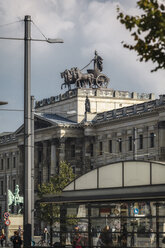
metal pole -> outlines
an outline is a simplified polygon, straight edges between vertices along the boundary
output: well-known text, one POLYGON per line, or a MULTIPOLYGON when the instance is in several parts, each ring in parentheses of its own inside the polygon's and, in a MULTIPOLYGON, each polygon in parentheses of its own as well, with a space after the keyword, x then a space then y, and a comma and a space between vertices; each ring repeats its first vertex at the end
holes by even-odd
POLYGON ((32 208, 31 206, 32 211, 31 222, 31 238, 34 242, 34 210, 35 212, 34 205, 34 96, 31 96, 31 143, 32 141, 31 148, 31 168, 32 166, 31 175, 31 189, 32 189, 31 194, 32 208))
MULTIPOLYGON (((8 205, 8 175, 6 175, 6 212, 10 211, 9 210, 8 205)), ((9 232, 8 234, 8 226, 6 226, 5 234, 6 236, 6 243, 5 241, 6 245, 7 247, 8 245, 9 237, 8 236, 9 232)))
POLYGON ((30 246, 31 244, 31 190, 31 99, 30 95, 31 89, 31 16, 25 16, 25 27, 24 48, 24 246, 30 246))

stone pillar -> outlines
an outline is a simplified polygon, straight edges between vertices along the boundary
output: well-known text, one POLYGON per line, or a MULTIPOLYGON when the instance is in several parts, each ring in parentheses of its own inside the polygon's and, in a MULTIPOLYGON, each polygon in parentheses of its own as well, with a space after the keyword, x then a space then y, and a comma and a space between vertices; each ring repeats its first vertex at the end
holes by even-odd
POLYGON ((83 159, 82 164, 82 174, 86 172, 87 167, 86 166, 86 151, 87 141, 87 137, 85 137, 83 138, 82 153, 82 161, 83 159))
POLYGON ((59 162, 62 161, 66 160, 65 159, 65 138, 63 137, 62 136, 59 140, 59 162))
POLYGON ((137 158, 137 148, 138 144, 137 133, 137 129, 135 128, 133 128, 133 160, 136 160, 137 158))
POLYGON ((47 166, 48 168, 47 157, 48 157, 47 154, 48 156, 47 152, 48 146, 47 141, 44 141, 43 144, 43 159, 42 163, 43 167, 42 169, 43 181, 42 183, 46 182, 48 178, 48 171, 47 166))
POLYGON ((160 121, 158 124, 158 142, 159 156, 159 160, 164 160, 165 158, 165 121, 160 121))
POLYGON ((52 140, 51 147, 51 161, 50 172, 50 176, 52 176, 56 174, 57 172, 56 168, 57 164, 56 151, 56 146, 54 142, 52 140))

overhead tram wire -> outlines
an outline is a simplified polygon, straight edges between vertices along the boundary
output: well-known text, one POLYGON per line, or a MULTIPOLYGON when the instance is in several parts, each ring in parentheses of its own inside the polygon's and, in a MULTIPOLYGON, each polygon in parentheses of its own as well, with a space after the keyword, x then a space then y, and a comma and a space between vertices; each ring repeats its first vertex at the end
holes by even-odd
POLYGON ((19 22, 23 22, 23 20, 18 20, 20 21, 11 22, 11 23, 2 24, 1 23, 0 28, 7 26, 12 25, 19 22))
POLYGON ((23 112, 25 110, 19 109, 0 109, 0 111, 10 111, 23 112))

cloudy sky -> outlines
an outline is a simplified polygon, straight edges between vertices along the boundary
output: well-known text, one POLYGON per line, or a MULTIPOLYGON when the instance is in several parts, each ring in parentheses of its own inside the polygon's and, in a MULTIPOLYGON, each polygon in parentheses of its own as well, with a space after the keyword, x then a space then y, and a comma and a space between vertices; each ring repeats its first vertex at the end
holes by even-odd
MULTIPOLYGON (((140 63, 137 59, 136 53, 127 50, 122 47, 121 41, 131 41, 130 34, 119 22, 116 18, 117 14, 116 9, 117 4, 125 13, 136 14, 139 12, 136 7, 136 0, 52 0, 6 0, 0 2, 0 37, 24 37, 24 15, 30 15, 33 21, 32 26, 32 38, 43 38, 42 34, 51 38, 62 38, 65 44, 50 44, 43 42, 32 42, 32 58, 31 91, 37 101, 38 100, 62 93, 60 87, 63 81, 60 77, 60 72, 75 66, 82 68, 94 57, 94 51, 97 50, 99 54, 104 60, 103 71, 110 79, 110 83, 109 87, 118 90, 124 90, 150 93, 153 92, 157 96, 164 93, 164 85, 165 71, 160 71, 153 73, 149 72, 153 67, 153 63, 140 63)), ((0 109, 17 109, 23 110, 24 60, 24 46, 23 41, 0 40, 0 78, 1 82, 0 101, 7 101, 8 105, 0 107, 0 109)), ((15 131, 23 122, 23 112, 15 111, 0 111, 0 132, 15 131)))

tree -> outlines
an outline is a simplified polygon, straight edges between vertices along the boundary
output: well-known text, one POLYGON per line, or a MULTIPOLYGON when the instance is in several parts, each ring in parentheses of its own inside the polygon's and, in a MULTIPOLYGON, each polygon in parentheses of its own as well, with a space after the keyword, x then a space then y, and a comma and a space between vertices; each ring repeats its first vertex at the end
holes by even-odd
POLYGON ((137 3, 137 7, 142 10, 143 13, 139 16, 124 15, 117 6, 117 10, 118 14, 117 19, 119 19, 121 23, 125 25, 126 29, 127 29, 131 32, 131 36, 134 38, 135 44, 131 45, 123 42, 124 47, 137 52, 140 61, 146 61, 144 62, 151 61, 156 64, 155 68, 151 72, 156 71, 160 69, 165 69, 165 5, 161 3, 158 3, 158 0, 139 0, 137 3))
MULTIPOLYGON (((51 178, 49 183, 44 183, 38 187, 39 193, 38 193, 40 198, 41 198, 45 195, 50 194, 56 195, 60 195, 62 191, 68 183, 72 181, 75 177, 75 176, 69 163, 68 165, 65 161, 61 161, 59 167, 59 173, 53 177, 51 178)), ((54 204, 40 203, 40 211, 39 218, 50 225, 51 229, 50 231, 51 237, 51 244, 52 242, 52 226, 54 222, 58 222, 58 221, 60 214, 60 208, 59 206, 54 204)))

